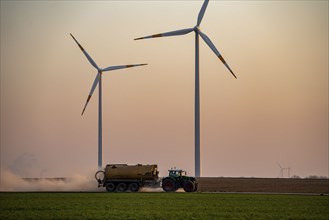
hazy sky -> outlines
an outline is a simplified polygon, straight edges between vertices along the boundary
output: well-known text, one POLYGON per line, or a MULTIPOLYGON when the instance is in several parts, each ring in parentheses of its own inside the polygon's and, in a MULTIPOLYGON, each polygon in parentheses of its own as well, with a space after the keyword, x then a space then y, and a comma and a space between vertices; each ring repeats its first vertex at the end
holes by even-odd
MULTIPOLYGON (((161 176, 165 175, 170 167, 179 167, 194 175, 194 32, 183 36, 137 41, 133 38, 195 26, 202 1, 103 1, 99 2, 77 1, 1 1, 1 168, 19 176, 30 177, 52 177, 91 173, 97 170, 97 113, 98 93, 95 92, 83 117, 80 115, 97 71, 90 65, 68 33, 72 33, 101 67, 124 64, 149 63, 148 66, 104 73, 103 78, 103 163, 158 164, 161 176)), ((291 168, 291 174, 303 177, 310 175, 328 175, 328 1, 210 1, 200 28, 209 36, 237 76, 237 81, 200 38, 201 133, 201 163, 203 176, 229 176, 278 177, 280 173, 277 163, 291 168)))

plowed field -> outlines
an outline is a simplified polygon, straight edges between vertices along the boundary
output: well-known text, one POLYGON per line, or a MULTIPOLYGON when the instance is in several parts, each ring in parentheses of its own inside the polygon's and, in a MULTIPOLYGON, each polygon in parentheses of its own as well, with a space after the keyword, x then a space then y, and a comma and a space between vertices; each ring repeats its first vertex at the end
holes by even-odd
POLYGON ((282 193, 308 193, 329 194, 329 179, 303 179, 281 178, 245 178, 209 177, 203 177, 199 178, 198 177, 199 187, 198 191, 203 192, 259 192, 282 193))

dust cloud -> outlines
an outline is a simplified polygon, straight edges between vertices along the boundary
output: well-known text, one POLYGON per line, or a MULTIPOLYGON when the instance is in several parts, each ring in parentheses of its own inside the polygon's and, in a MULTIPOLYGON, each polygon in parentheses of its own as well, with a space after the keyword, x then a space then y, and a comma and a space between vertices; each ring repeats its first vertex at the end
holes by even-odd
POLYGON ((140 192, 164 192, 162 188, 160 187, 156 188, 146 187, 142 187, 140 190, 140 192))
POLYGON ((103 188, 98 188, 96 180, 94 178, 93 174, 87 176, 76 174, 69 178, 23 178, 14 174, 10 171, 5 169, 1 169, 0 182, 0 191, 50 191, 90 191, 94 192, 103 191, 103 188))
MULTIPOLYGON (((77 174, 69 178, 26 178, 16 175, 10 170, 1 168, 0 179, 0 192, 36 192, 40 191, 53 192, 101 192, 106 191, 104 187, 98 187, 97 181, 96 181, 92 172, 89 176, 77 174)), ((144 187, 140 189, 140 192, 164 192, 161 187, 156 188, 148 187, 144 187)))

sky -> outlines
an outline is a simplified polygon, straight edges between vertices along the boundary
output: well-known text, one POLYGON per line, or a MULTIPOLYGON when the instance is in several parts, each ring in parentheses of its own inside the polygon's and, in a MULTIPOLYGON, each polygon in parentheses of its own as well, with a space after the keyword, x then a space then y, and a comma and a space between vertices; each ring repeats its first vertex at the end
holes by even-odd
MULTIPOLYGON (((81 112, 97 72, 88 62, 69 34, 73 34, 100 67, 125 64, 149 63, 145 66, 103 73, 103 163, 158 164, 161 176, 165 176, 171 167, 181 168, 194 176, 194 32, 183 36, 133 41, 138 37, 180 29, 194 27, 203 1, 1 1, 1 170, 20 177, 68 177, 76 175, 92 175, 97 169, 98 94, 97 89, 82 117, 81 112)), ((201 175, 213 177, 280 177, 279 163, 284 168, 290 167, 291 175, 306 177, 310 175, 328 176, 328 1, 210 1, 200 28, 214 43, 239 79, 235 79, 205 43, 200 38, 201 166, 201 175)))

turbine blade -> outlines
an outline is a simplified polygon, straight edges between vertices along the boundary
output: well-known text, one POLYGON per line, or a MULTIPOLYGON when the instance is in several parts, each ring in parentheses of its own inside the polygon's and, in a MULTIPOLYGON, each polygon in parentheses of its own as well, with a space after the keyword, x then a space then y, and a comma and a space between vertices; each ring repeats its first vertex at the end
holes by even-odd
POLYGON ((201 9, 200 10, 199 15, 198 13, 197 26, 198 26, 200 25, 206 10, 209 0, 205 0, 203 4, 201 9))
POLYGON ((71 33, 70 34, 71 36, 77 44, 88 60, 91 64, 93 66, 98 70, 99 70, 99 68, 95 62, 90 56, 79 43, 71 33))
POLYGON ((198 33, 199 31, 199 33, 202 38, 206 43, 212 50, 216 55, 222 62, 227 68, 235 78, 237 78, 236 76, 226 62, 222 56, 211 41, 207 36, 208 35, 206 35, 199 30, 198 33))
POLYGON ((153 35, 145 36, 146 37, 135 38, 134 40, 146 39, 150 38, 165 37, 170 36, 183 35, 191 32, 195 29, 193 28, 188 28, 186 29, 182 29, 174 31, 167 32, 153 35))
POLYGON ((109 71, 111 71, 121 69, 133 67, 148 65, 149 64, 133 64, 131 65, 124 65, 112 66, 102 69, 102 72, 109 71))
POLYGON ((95 89, 96 88, 99 81, 100 73, 97 73, 96 77, 94 81, 91 89, 86 102, 82 112, 81 115, 83 115, 86 108, 88 104, 95 89))
POLYGON ((282 167, 277 161, 277 165, 282 169, 282 167))

